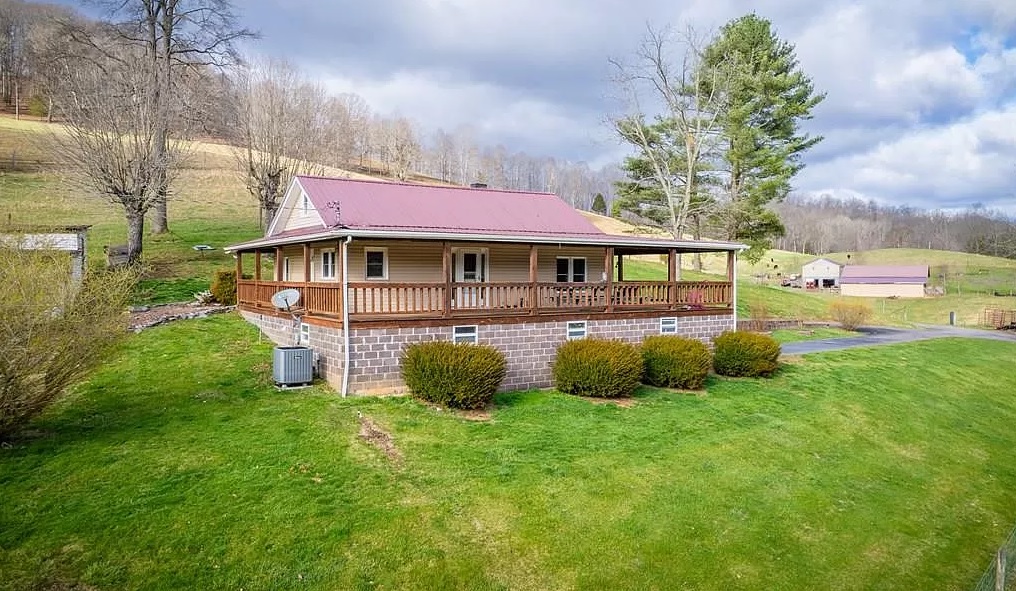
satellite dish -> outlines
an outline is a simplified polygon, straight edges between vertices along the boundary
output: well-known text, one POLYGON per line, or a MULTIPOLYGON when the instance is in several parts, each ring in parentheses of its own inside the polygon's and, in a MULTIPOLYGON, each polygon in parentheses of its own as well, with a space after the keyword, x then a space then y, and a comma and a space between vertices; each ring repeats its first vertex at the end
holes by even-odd
POLYGON ((291 288, 289 289, 285 289, 275 293, 271 298, 272 303, 276 308, 288 310, 299 301, 301 295, 299 290, 291 288))

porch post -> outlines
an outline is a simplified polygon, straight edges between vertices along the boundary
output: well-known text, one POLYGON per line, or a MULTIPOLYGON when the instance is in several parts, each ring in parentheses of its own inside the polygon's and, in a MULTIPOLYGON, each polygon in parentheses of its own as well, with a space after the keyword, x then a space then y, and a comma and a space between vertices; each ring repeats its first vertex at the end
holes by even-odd
POLYGON ((730 285, 727 292, 729 301, 728 303, 731 307, 736 309, 736 286, 735 282, 736 278, 736 251, 729 251, 727 257, 727 280, 730 285))
POLYGON ((617 254, 617 282, 624 282, 623 258, 623 254, 617 254))
POLYGON ((242 280, 243 274, 243 260, 242 262, 243 251, 237 251, 236 254, 236 269, 235 267, 236 277, 238 282, 242 280))
POLYGON ((613 267, 614 251, 612 246, 605 249, 605 257, 604 264, 605 268, 606 286, 605 294, 606 296, 606 311, 609 313, 613 311, 613 304, 614 300, 613 293, 613 267))
POLYGON ((538 307, 538 268, 538 252, 536 244, 530 244, 529 268, 530 296, 529 304, 530 314, 535 314, 538 307))
POLYGON ((282 274, 283 268, 283 253, 281 247, 276 247, 275 250, 274 273, 274 280, 277 282, 281 282, 283 278, 282 274))
POLYGON ((254 272, 254 278, 255 282, 261 282, 261 249, 255 250, 254 263, 255 267, 254 272))
POLYGON ((303 243, 303 263, 304 269, 303 276, 303 280, 305 283, 309 283, 311 279, 311 254, 310 247, 308 243, 303 243))
POLYGON ((442 306, 442 317, 449 317, 451 312, 452 292, 452 282, 451 271, 452 265, 451 256, 452 256, 450 243, 445 240, 442 244, 442 271, 445 285, 444 290, 442 306))
POLYGON ((675 308, 677 301, 677 284, 679 276, 678 275, 677 263, 678 259, 676 249, 670 248, 668 254, 669 305, 671 309, 675 308))

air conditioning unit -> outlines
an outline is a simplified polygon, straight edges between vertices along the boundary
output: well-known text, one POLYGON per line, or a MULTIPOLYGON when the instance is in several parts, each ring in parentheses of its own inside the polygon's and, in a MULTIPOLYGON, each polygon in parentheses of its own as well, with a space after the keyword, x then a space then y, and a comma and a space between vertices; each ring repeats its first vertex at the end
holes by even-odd
POLYGON ((289 346, 287 347, 275 347, 273 357, 273 379, 278 386, 285 387, 308 385, 313 381, 313 353, 310 348, 301 346, 289 346))

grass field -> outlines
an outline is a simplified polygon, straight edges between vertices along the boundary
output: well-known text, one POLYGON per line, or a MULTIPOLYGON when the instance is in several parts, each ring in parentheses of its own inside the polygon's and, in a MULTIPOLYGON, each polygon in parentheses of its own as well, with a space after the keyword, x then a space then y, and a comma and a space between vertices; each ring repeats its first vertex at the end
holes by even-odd
POLYGON ((858 336, 860 333, 845 330, 837 328, 816 327, 818 328, 800 329, 783 329, 772 331, 772 337, 780 343, 785 343, 836 338, 844 338, 858 336))
POLYGON ((967 589, 973 585, 1016 518, 1016 467, 1010 457, 1016 442, 1016 375, 997 361, 1016 357, 1016 347, 1007 343, 945 340, 816 355, 786 366, 772 381, 710 379, 704 396, 643 389, 632 408, 594 404, 546 390, 499 395, 490 421, 472 421, 401 398, 340 399, 323 387, 279 393, 268 385, 270 350, 251 327, 232 315, 168 325, 131 337, 118 358, 35 424, 24 439, 0 450, 0 589, 815 589, 967 589), (358 438, 358 411, 389 431, 402 459, 391 460, 358 438))

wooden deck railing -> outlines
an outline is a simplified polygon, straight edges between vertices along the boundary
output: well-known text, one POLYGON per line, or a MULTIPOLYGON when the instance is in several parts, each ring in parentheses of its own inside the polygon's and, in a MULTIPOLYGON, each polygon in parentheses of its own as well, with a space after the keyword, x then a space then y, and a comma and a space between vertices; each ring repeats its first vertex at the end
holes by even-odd
MULTIPOLYGON (((685 310, 730 309, 733 291, 730 283, 703 281, 671 283, 664 281, 613 282, 609 295, 607 283, 452 283, 449 295, 445 283, 416 283, 362 282, 350 283, 346 302, 351 318, 399 317, 492 316, 553 313, 565 311, 599 312, 637 310, 685 310)), ((341 286, 337 283, 280 282, 241 280, 238 284, 238 300, 241 304, 272 309, 271 296, 281 289, 293 288, 301 292, 301 299, 296 308, 315 315, 338 316, 342 314, 341 286)))

